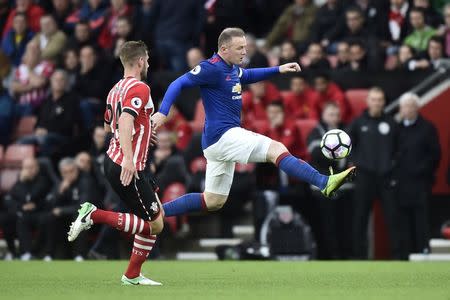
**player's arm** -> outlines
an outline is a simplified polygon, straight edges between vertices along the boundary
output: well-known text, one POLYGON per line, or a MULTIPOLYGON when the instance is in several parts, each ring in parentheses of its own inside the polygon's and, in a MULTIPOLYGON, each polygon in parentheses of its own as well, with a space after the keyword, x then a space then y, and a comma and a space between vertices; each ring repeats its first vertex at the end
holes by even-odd
POLYGON ((164 123, 172 105, 175 101, 183 89, 192 87, 197 86, 211 86, 215 85, 217 81, 218 75, 216 68, 212 66, 207 63, 202 63, 189 72, 186 73, 178 78, 170 84, 163 98, 159 111, 152 116, 152 120, 156 129, 164 123))
POLYGON ((239 76, 242 84, 249 84, 268 79, 274 75, 281 73, 297 72, 301 71, 300 66, 296 63, 288 63, 283 65, 274 67, 265 68, 239 69, 239 76))
POLYGON ((129 185, 134 176, 138 177, 136 169, 133 161, 132 140, 132 132, 134 124, 134 116, 124 111, 119 118, 118 125, 119 123, 119 131, 120 129, 119 140, 120 146, 123 153, 122 169, 120 177, 121 182, 125 186, 129 185))

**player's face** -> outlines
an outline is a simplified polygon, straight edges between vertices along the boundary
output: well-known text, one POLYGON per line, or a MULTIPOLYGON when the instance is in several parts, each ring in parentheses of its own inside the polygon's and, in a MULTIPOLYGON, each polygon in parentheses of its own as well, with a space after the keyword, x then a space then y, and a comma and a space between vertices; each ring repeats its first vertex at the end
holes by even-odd
POLYGON ((149 66, 149 61, 148 63, 149 58, 148 53, 147 53, 145 58, 140 58, 140 62, 142 65, 141 76, 141 80, 145 80, 147 77, 148 70, 149 66))
POLYGON ((228 55, 228 61, 233 64, 239 65, 242 64, 243 60, 246 55, 246 49, 247 45, 245 37, 232 37, 232 39, 227 48, 228 55))

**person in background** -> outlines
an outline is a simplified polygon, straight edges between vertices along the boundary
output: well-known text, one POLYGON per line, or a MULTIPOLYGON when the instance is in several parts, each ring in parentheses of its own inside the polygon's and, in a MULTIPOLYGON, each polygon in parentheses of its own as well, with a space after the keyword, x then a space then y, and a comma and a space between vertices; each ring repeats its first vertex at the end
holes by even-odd
POLYGON ((66 44, 67 38, 64 32, 59 29, 57 23, 52 15, 45 15, 41 17, 40 24, 41 28, 40 32, 35 35, 33 39, 39 46, 41 51, 41 55, 42 59, 49 61, 55 64, 57 63, 64 48, 66 44))
POLYGON ((191 70, 197 66, 201 61, 205 60, 205 57, 201 49, 197 47, 193 47, 189 49, 186 54, 186 60, 188 65, 188 69, 191 70))
POLYGON ((281 44, 281 51, 280 53, 279 64, 284 64, 293 61, 297 61, 298 57, 296 48, 295 44, 292 41, 286 40, 281 44))
POLYGON ((330 64, 325 54, 324 53, 322 46, 318 43, 311 43, 309 46, 305 56, 303 57, 301 62, 304 67, 308 70, 321 71, 325 71, 330 69, 330 64))
POLYGON ((14 16, 12 28, 11 28, 2 39, 1 48, 5 55, 7 55, 14 66, 19 66, 21 62, 23 56, 25 52, 26 46, 32 38, 34 34, 28 27, 26 15, 23 13, 18 13, 14 16))
POLYGON ((337 59, 336 69, 339 70, 349 67, 350 56, 349 45, 347 42, 339 42, 337 45, 337 51, 336 55, 337 59))
POLYGON ((246 34, 247 48, 247 55, 244 60, 243 65, 244 67, 251 68, 257 68, 268 67, 269 63, 267 57, 259 50, 257 45, 256 42, 256 37, 251 34, 246 34))
POLYGON ((27 18, 27 23, 32 32, 38 32, 40 29, 40 20, 41 16, 43 16, 45 12, 43 8, 36 4, 33 4, 33 0, 16 0, 15 3, 15 8, 11 9, 9 13, 5 24, 3 30, 3 38, 9 30, 13 27, 13 20, 17 13, 24 13, 27 18))
MULTIPOLYGON (((345 259, 351 257, 351 223, 352 209, 353 183, 346 182, 341 188, 341 191, 335 199, 331 200, 325 197, 313 186, 311 186, 312 196, 319 212, 318 216, 319 220, 319 231, 317 235, 318 243, 318 257, 321 259, 345 259)), ((320 147, 321 139, 326 132, 333 129, 343 129, 342 125, 339 106, 334 102, 327 102, 324 106, 320 120, 317 126, 312 130, 307 139, 307 149, 311 157, 310 163, 322 173, 328 172, 330 166, 336 173, 344 170, 348 165, 346 158, 333 161, 326 158, 323 154, 320 147)))
POLYGON ((435 175, 440 159, 440 147, 438 133, 434 125, 419 114, 419 97, 411 93, 405 93, 400 98, 400 108, 399 113, 401 119, 399 133, 399 143, 400 147, 397 162, 396 171, 399 184, 398 197, 399 201, 398 214, 399 236, 401 239, 401 258, 408 259, 410 253, 428 253, 428 247, 429 233, 428 228, 429 224, 428 217, 428 201, 431 194, 431 189, 435 179, 435 175))
POLYGON ((428 42, 431 37, 437 33, 436 30, 425 23, 425 14, 423 9, 419 8, 411 8, 409 15, 409 20, 412 26, 412 30, 410 34, 404 38, 404 44, 408 45, 417 51, 423 51, 427 49, 428 42))
POLYGON ((369 90, 367 98, 367 109, 349 125, 346 131, 351 138, 353 147, 349 160, 358 168, 358 175, 355 180, 355 188, 353 212, 353 254, 355 259, 368 259, 368 247, 367 230, 370 214, 375 198, 379 197, 387 227, 390 246, 390 258, 400 259, 399 246, 399 237, 397 233, 396 196, 397 181, 393 178, 394 160, 398 150, 398 125, 392 118, 384 113, 385 101, 384 91, 376 86, 369 90))
POLYGON ((298 75, 291 78, 290 83, 290 88, 289 92, 284 92, 282 95, 285 111, 290 112, 286 117, 293 119, 307 119, 311 118, 312 102, 314 98, 314 93, 313 89, 309 86, 303 75, 298 75))
MULTIPOLYGON (((22 161, 22 166, 20 174, 19 181, 14 185, 9 194, 16 208, 17 222, 17 232, 20 246, 21 260, 26 261, 30 260, 32 257, 33 230, 40 228, 43 220, 42 216, 46 208, 46 197, 52 186, 51 181, 40 170, 39 162, 34 158, 27 158, 22 161)), ((35 254, 41 249, 36 249, 35 254)))
POLYGON ((444 24, 440 26, 438 31, 436 33, 444 39, 445 50, 446 57, 450 57, 450 3, 444 6, 443 10, 444 20, 444 24))

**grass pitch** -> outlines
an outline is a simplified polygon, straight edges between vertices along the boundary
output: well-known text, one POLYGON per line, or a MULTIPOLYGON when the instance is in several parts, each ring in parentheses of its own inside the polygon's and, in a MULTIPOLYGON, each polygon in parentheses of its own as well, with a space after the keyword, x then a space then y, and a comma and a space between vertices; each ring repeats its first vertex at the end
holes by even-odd
POLYGON ((60 261, 50 263, 36 262, 0 262, 0 300, 25 299, 44 299, 48 300, 85 299, 119 300, 137 299, 141 300, 148 299, 193 299, 197 300, 208 299, 256 299, 260 300, 275 299, 324 299, 328 300, 345 299, 393 299, 450 300, 450 263, 368 262, 202 262, 150 261, 145 264, 143 272, 151 278, 164 283, 163 287, 124 286, 120 285, 120 277, 128 262, 123 261, 87 262, 80 263, 60 261))

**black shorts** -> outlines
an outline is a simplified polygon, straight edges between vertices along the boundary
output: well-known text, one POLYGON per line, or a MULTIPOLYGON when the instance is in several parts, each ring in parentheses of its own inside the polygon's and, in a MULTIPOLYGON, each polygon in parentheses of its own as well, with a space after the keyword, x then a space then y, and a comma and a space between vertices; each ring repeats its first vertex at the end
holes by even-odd
POLYGON ((105 156, 104 171, 105 175, 113 189, 129 208, 132 213, 146 221, 152 221, 157 219, 161 211, 160 205, 156 198, 155 194, 156 186, 153 180, 143 171, 138 171, 139 180, 134 177, 129 186, 123 186, 120 180, 121 168, 122 167, 115 163, 107 156, 105 156))

